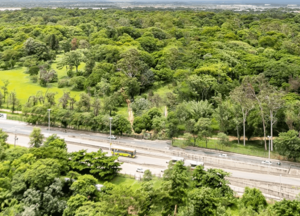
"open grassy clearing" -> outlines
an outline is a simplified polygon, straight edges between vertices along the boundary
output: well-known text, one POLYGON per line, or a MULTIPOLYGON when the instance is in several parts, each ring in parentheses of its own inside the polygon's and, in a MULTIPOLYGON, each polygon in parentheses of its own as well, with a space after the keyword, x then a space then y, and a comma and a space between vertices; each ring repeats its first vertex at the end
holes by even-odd
MULTIPOLYGON (((242 140, 241 140, 239 145, 236 141, 230 141, 226 146, 219 143, 218 140, 213 139, 209 139, 207 145, 207 149, 212 149, 224 151, 241 154, 254 156, 263 157, 267 158, 269 153, 268 151, 265 151, 263 141, 246 141, 246 146, 243 145, 242 140)), ((173 141, 173 145, 178 147, 185 148, 188 146, 186 142, 187 141, 175 139, 173 141)), ((280 156, 275 150, 271 153, 270 157, 273 159, 286 160, 286 158, 282 156, 280 156)), ((196 141, 195 147, 197 147, 206 148, 206 144, 204 140, 199 140, 201 141, 196 141)), ((191 140, 189 146, 194 146, 193 140, 191 140)))
MULTIPOLYGON (((34 95, 39 91, 46 92, 47 90, 53 92, 57 92, 56 100, 57 98, 57 100, 62 96, 64 91, 71 91, 71 95, 78 97, 81 92, 82 91, 75 91, 70 88, 71 87, 62 88, 58 88, 58 84, 56 83, 50 83, 45 87, 40 86, 39 83, 33 83, 30 79, 30 78, 29 74, 24 73, 26 69, 25 67, 16 67, 16 68, 9 70, 0 70, 0 86, 3 85, 3 80, 9 80, 10 84, 8 86, 8 90, 11 91, 16 91, 18 99, 19 99, 22 105, 27 101, 29 96, 34 95)), ((51 66, 53 69, 57 71, 58 77, 59 79, 68 75, 65 69, 57 69, 57 63, 53 63, 51 66)), ((79 69, 83 69, 84 68, 84 64, 79 65, 79 69)), ((6 105, 4 105, 5 109, 6 105)))

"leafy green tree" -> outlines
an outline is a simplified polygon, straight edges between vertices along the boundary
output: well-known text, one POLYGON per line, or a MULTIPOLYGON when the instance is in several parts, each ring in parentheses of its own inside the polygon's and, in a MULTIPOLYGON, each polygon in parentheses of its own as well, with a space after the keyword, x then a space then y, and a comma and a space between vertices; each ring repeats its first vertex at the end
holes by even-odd
POLYGON ((97 179, 95 178, 91 175, 84 175, 78 177, 77 181, 73 182, 73 183, 70 188, 74 193, 75 195, 78 194, 87 197, 89 200, 90 196, 95 196, 97 190, 95 186, 97 183, 97 179))
POLYGON ((3 84, 3 86, 1 86, 1 88, 3 91, 3 102, 6 102, 6 97, 8 94, 8 85, 10 84, 9 80, 2 80, 3 84))
POLYGON ((137 99, 132 103, 131 104, 132 109, 135 114, 137 115, 141 115, 143 112, 144 111, 150 108, 150 103, 147 99, 143 98, 139 98, 137 99))
POLYGON ((117 68, 123 72, 127 77, 132 78, 139 76, 141 72, 146 66, 144 62, 140 60, 140 56, 139 52, 135 49, 131 49, 121 54, 121 60, 119 60, 117 64, 117 68))
POLYGON ((53 134, 49 136, 49 138, 48 136, 44 142, 43 146, 46 147, 48 147, 50 143, 56 140, 59 140, 65 142, 64 139, 60 138, 57 134, 53 134))
POLYGON ((276 216, 278 215, 287 216, 299 216, 300 214, 300 202, 295 200, 291 201, 289 200, 285 200, 284 198, 284 200, 280 202, 276 202, 273 207, 276 216))
POLYGON ((112 96, 106 97, 104 98, 104 102, 103 109, 106 111, 108 111, 110 116, 111 116, 112 112, 116 107, 118 102, 116 97, 113 94, 112 96))
POLYGON ((84 90, 85 82, 86 82, 86 78, 82 76, 76 76, 78 77, 73 77, 70 82, 72 86, 73 84, 74 88, 75 89, 80 90, 84 90))
POLYGON ((260 207, 261 208, 265 208, 267 205, 267 204, 266 200, 264 196, 259 189, 254 188, 252 189, 248 187, 246 187, 243 195, 241 201, 246 208, 251 207, 254 211, 259 212, 260 207))
POLYGON ((228 181, 224 178, 230 174, 220 169, 209 169, 206 172, 202 166, 197 166, 195 170, 194 169, 193 177, 194 181, 193 183, 197 188, 204 187, 208 187, 214 189, 218 189, 220 194, 225 195, 232 195, 233 193, 231 189, 228 185, 228 181))
POLYGON ((52 184, 44 189, 44 192, 42 192, 33 188, 34 189, 28 189, 24 194, 24 199, 22 200, 26 207, 36 206, 35 210, 37 214, 47 214, 52 215, 61 214, 64 210, 66 207, 66 201, 62 199, 60 198, 62 198, 64 194, 62 190, 63 186, 62 182, 57 178, 55 178, 53 184, 52 184))
POLYGON ((291 159, 293 158, 295 160, 299 157, 300 151, 300 139, 298 136, 298 132, 294 130, 288 130, 290 131, 286 132, 279 133, 279 137, 274 141, 275 143, 275 147, 279 154, 283 155, 291 159))
POLYGON ((83 205, 77 209, 74 215, 75 216, 104 216, 104 213, 102 211, 102 205, 104 205, 100 202, 95 202, 89 201, 84 203, 83 204, 83 205))
POLYGON ((254 107, 253 99, 252 98, 248 96, 247 90, 245 86, 241 85, 242 86, 237 87, 231 92, 230 96, 233 101, 238 104, 241 110, 243 121, 243 141, 244 147, 246 144, 246 140, 245 142, 246 136, 246 123, 247 117, 249 113, 254 107))
POLYGON ((134 96, 139 94, 140 92, 140 84, 137 79, 138 78, 131 78, 126 81, 126 91, 129 96, 130 96, 133 101, 134 101, 134 96))
POLYGON ((195 129, 194 130, 199 134, 197 134, 200 139, 204 139, 206 143, 206 147, 207 149, 208 138, 212 135, 211 120, 212 119, 206 118, 200 118, 196 124, 194 126, 195 129))
POLYGON ((143 180, 145 181, 149 181, 152 180, 153 176, 152 178, 152 174, 151 171, 147 169, 147 171, 146 169, 143 176, 143 180))
POLYGON ((189 178, 187 171, 187 169, 184 165, 183 162, 179 161, 174 166, 169 168, 170 170, 168 174, 165 171, 164 177, 165 181, 162 184, 160 189, 159 200, 163 205, 163 209, 161 213, 163 215, 167 215, 174 211, 175 215, 177 212, 177 210, 179 206, 183 205, 187 196, 187 190, 188 186, 189 178))
POLYGON ((84 93, 82 93, 81 92, 80 97, 79 101, 76 103, 77 109, 76 107, 77 111, 90 111, 91 105, 91 98, 88 94, 84 93))
POLYGON ((2 130, 4 129, 0 129, 0 142, 1 142, 5 143, 7 140, 8 136, 9 135, 2 130))
POLYGON ((229 140, 228 136, 224 133, 218 133, 217 137, 218 139, 219 145, 220 143, 223 147, 223 145, 227 146, 229 142, 229 140))
POLYGON ((129 208, 135 210, 137 207, 138 201, 137 203, 137 198, 134 193, 130 187, 122 187, 118 186, 109 191, 109 195, 105 196, 103 202, 101 202, 102 204, 102 211, 105 215, 109 216, 120 215, 124 215, 128 214, 128 212, 129 208))
POLYGON ((190 208, 191 215, 195 216, 198 215, 216 215, 216 211, 219 203, 219 199, 216 197, 216 193, 213 189, 204 187, 202 188, 196 188, 189 192, 188 197, 189 201, 188 201, 190 208))
POLYGON ((118 115, 114 117, 113 120, 112 124, 112 128, 115 133, 123 135, 123 133, 125 133, 130 134, 131 132, 131 125, 129 121, 124 116, 118 115))
POLYGON ((76 196, 71 196, 69 200, 67 202, 67 206, 64 211, 63 214, 63 216, 74 216, 75 213, 77 209, 79 209, 88 199, 87 197, 79 194, 74 195, 76 196))
POLYGON ((17 99, 17 95, 15 91, 11 91, 13 92, 10 92, 8 100, 9 104, 11 105, 12 113, 14 113, 14 112, 18 107, 20 103, 18 97, 17 99))
POLYGON ((30 135, 30 141, 29 143, 30 147, 39 148, 42 144, 44 139, 44 135, 41 133, 41 129, 36 127, 34 127, 32 133, 30 135))
POLYGON ((61 170, 61 165, 60 165, 58 160, 54 159, 40 159, 30 166, 30 170, 29 168, 25 173, 25 177, 26 181, 27 182, 33 187, 35 187, 41 190, 48 186, 52 183, 55 178, 59 177, 61 170))

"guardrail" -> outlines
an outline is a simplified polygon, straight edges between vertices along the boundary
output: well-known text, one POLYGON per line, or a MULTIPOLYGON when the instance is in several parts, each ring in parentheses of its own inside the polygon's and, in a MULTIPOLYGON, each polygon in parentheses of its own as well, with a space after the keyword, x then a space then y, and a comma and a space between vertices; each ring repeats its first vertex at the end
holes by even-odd
MULTIPOLYGON (((113 144, 125 146, 140 149, 146 150, 149 152, 153 152, 162 153, 166 155, 183 157, 187 159, 192 159, 202 161, 207 164, 211 164, 217 166, 224 167, 230 169, 235 169, 251 171, 255 171, 267 173, 272 173, 276 174, 289 175, 290 169, 277 167, 269 166, 247 162, 237 160, 220 158, 216 156, 208 156, 197 154, 193 154, 185 151, 181 149, 179 150, 173 150, 173 148, 165 149, 160 149, 149 147, 137 145, 130 144, 120 141, 116 140, 112 140, 111 143, 113 144)), ((103 147, 91 144, 82 143, 78 142, 66 141, 69 143, 78 144, 88 146, 103 148, 103 147)), ((90 140, 98 142, 110 143, 110 139, 99 139, 95 140, 95 139, 86 138, 86 140, 90 140)), ((296 172, 293 176, 298 177, 300 176, 300 172, 296 172)), ((76 136, 72 136, 70 137, 76 138, 76 136)), ((148 154, 153 155, 154 154, 148 154)))
POLYGON ((231 183, 229 184, 240 187, 245 187, 247 186, 251 188, 256 188, 260 189, 262 193, 268 194, 274 196, 291 200, 293 200, 296 198, 297 194, 296 190, 290 187, 292 186, 288 185, 276 185, 276 183, 272 183, 259 181, 246 179, 236 178, 227 177, 226 179, 231 183))

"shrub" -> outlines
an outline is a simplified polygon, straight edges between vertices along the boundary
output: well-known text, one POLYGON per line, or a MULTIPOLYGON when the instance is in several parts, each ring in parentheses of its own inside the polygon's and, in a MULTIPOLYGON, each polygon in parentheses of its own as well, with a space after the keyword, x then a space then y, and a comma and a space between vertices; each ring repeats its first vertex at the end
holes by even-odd
POLYGON ((29 68, 28 72, 31 76, 34 75, 38 75, 39 69, 39 67, 37 66, 33 66, 29 68))
POLYGON ((61 88, 69 86, 69 80, 67 79, 62 79, 58 81, 58 88, 61 88))
POLYGON ((151 181, 153 177, 152 178, 152 174, 150 170, 145 170, 143 177, 143 180, 146 181, 151 181))
POLYGON ((252 189, 246 186, 245 191, 241 200, 242 203, 246 208, 251 207, 254 211, 258 212, 260 207, 266 207, 267 205, 266 199, 265 198, 260 190, 255 188, 252 189))

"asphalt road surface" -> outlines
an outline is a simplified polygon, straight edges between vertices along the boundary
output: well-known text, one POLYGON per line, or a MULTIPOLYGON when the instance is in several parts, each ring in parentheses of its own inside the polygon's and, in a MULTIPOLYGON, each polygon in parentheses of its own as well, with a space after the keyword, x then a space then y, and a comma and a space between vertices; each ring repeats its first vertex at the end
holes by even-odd
MULTIPOLYGON (((136 173, 136 168, 141 167, 145 169, 149 169, 153 174, 160 175, 162 170, 167 168, 167 162, 166 164, 167 159, 155 158, 150 156, 138 155, 138 153, 136 158, 119 157, 119 161, 124 162, 122 165, 122 173, 125 173, 133 175, 139 173, 136 173)), ((276 175, 261 174, 257 173, 238 171, 236 170, 222 169, 230 173, 232 177, 244 178, 249 179, 279 183, 280 183, 280 175, 274 176, 276 175)), ((96 146, 84 146, 84 144, 68 144, 67 147, 69 152, 78 151, 84 149, 86 149, 88 152, 97 151, 100 149, 96 146)), ((300 179, 291 177, 281 177, 281 183, 286 184, 294 185, 296 186, 300 186, 300 179)), ((19 136, 16 144, 20 146, 29 147, 28 143, 29 143, 29 136, 19 136)), ((10 134, 8 139, 8 143, 14 144, 14 135, 10 134)), ((211 166, 205 166, 206 169, 211 168, 216 168, 211 166)), ((184 162, 188 165, 189 159, 184 162)), ((106 151, 108 150, 103 150, 106 151)))
MULTIPOLYGON (((86 133, 78 131, 72 130, 73 131, 64 132, 55 128, 51 128, 51 132, 50 134, 46 127, 42 127, 38 126, 41 128, 43 134, 47 135, 46 136, 54 133, 70 141, 73 137, 77 140, 81 139, 86 141, 87 139, 91 139, 95 141, 103 139, 107 139, 108 135, 106 134, 87 132, 86 133)), ((182 150, 190 153, 209 156, 218 157, 220 153, 225 153, 228 155, 228 159, 237 160, 241 161, 261 164, 262 161, 268 159, 258 157, 242 155, 238 154, 207 150, 199 148, 199 150, 182 150)), ((9 120, 0 120, 0 127, 3 131, 12 133, 16 132, 18 134, 29 135, 31 132, 34 126, 21 122, 9 120)), ((149 147, 156 148, 165 149, 170 147, 171 142, 170 140, 166 141, 156 140, 155 141, 134 139, 135 138, 122 137, 118 137, 118 140, 127 144, 137 145, 145 147, 149 147)), ((287 168, 291 167, 289 162, 282 162, 280 167, 287 168)), ((271 166, 278 166, 274 161, 271 166)), ((175 150, 177 149, 183 151, 179 148, 173 147, 171 148, 175 150)))

